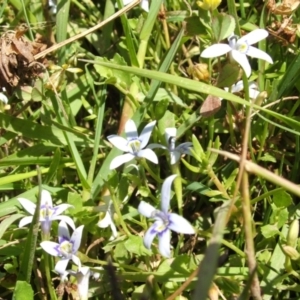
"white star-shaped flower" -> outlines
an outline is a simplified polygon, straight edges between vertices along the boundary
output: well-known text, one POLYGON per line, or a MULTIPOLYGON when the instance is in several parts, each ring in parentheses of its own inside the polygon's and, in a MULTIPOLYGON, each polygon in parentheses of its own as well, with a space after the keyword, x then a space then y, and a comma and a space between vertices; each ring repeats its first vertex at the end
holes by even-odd
POLYGON ((59 243, 57 243, 50 241, 44 241, 40 244, 43 249, 48 253, 53 256, 62 258, 57 262, 55 267, 55 271, 64 276, 66 275, 66 270, 68 262, 71 260, 81 269, 81 263, 79 258, 75 255, 79 248, 81 243, 82 233, 84 225, 82 225, 75 229, 71 237, 67 225, 64 221, 60 221, 58 229, 59 235, 58 239, 59 243))
POLYGON ((272 64, 273 61, 269 54, 263 51, 252 46, 250 46, 264 39, 268 36, 268 32, 263 29, 255 29, 255 30, 247 34, 239 39, 237 36, 232 34, 228 39, 229 45, 221 43, 210 46, 201 53, 201 57, 207 58, 211 58, 218 57, 224 54, 229 53, 234 60, 242 67, 247 77, 251 76, 251 67, 247 58, 246 55, 250 56, 255 58, 262 59, 272 64))
POLYGON ((157 121, 154 121, 145 126, 142 132, 139 137, 137 132, 137 128, 133 120, 129 119, 126 123, 125 128, 126 139, 120 136, 116 135, 111 135, 106 138, 117 148, 127 153, 116 157, 111 161, 110 168, 111 170, 116 168, 123 164, 128 162, 136 158, 143 158, 147 159, 156 164, 158 164, 158 160, 156 155, 152 150, 148 148, 144 149, 148 143, 153 129, 157 121))
MULTIPOLYGON (((53 207, 52 199, 50 193, 46 190, 42 190, 41 195, 40 215, 39 219, 43 233, 46 234, 50 233, 50 229, 51 227, 52 221, 57 220, 62 220, 66 222, 72 229, 75 229, 75 225, 73 220, 67 216, 61 215, 65 210, 73 206, 69 204, 61 204, 57 206, 53 207)), ((22 227, 32 222, 34 213, 36 209, 36 205, 28 199, 22 198, 17 198, 19 202, 26 211, 31 214, 31 216, 27 216, 21 219, 19 223, 19 227, 22 227)))

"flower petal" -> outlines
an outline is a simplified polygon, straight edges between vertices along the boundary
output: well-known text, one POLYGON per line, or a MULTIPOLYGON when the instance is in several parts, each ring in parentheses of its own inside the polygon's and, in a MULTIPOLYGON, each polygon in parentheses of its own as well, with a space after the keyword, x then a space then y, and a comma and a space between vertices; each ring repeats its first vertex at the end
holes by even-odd
POLYGON ((158 159, 154 151, 150 149, 143 149, 145 150, 140 150, 137 155, 139 156, 137 157, 142 157, 156 164, 158 164, 158 159))
POLYGON ((110 215, 107 211, 103 219, 98 222, 97 225, 101 228, 107 228, 112 222, 112 220, 110 215))
POLYGON ((232 50, 231 54, 233 59, 238 62, 243 69, 247 77, 249 77, 251 74, 251 68, 248 60, 245 54, 241 53, 240 52, 236 50, 232 50))
POLYGON ((256 43, 264 39, 268 36, 268 31, 267 31, 263 29, 256 29, 254 30, 242 37, 236 43, 245 42, 249 45, 255 44, 256 43))
POLYGON ((59 247, 59 244, 51 241, 44 241, 40 243, 40 245, 44 250, 46 252, 53 256, 60 256, 61 254, 59 250, 58 251, 59 247))
POLYGON ((75 207, 73 205, 67 204, 61 204, 59 205, 54 207, 54 213, 52 217, 60 215, 60 214, 66 210, 71 207, 75 207))
POLYGON ((75 229, 75 225, 73 219, 68 216, 60 215, 61 216, 56 216, 51 219, 52 220, 58 220, 63 221, 69 225, 74 231, 75 229))
POLYGON ((166 128, 165 131, 165 139, 168 146, 170 142, 170 138, 171 138, 175 137, 176 139, 177 129, 173 127, 174 128, 166 128))
POLYGON ((170 162, 172 166, 174 164, 177 163, 181 156, 181 153, 177 151, 174 151, 170 152, 170 162))
POLYGON ((250 99, 256 99, 260 93, 260 92, 254 89, 249 89, 249 95, 250 99))
POLYGON ((141 133, 139 137, 139 139, 141 143, 140 145, 141 149, 145 148, 145 147, 148 143, 152 132, 154 127, 155 127, 156 121, 153 121, 151 122, 145 126, 141 133))
POLYGON ((147 231, 144 236, 143 243, 144 241, 144 246, 148 249, 152 248, 151 247, 151 245, 157 233, 154 229, 154 223, 147 231))
POLYGON ((169 218, 170 222, 168 226, 168 228, 176 232, 186 234, 195 234, 195 231, 191 224, 184 218, 181 216, 177 214, 171 213, 169 213, 169 218))
POLYGON ((59 242, 60 243, 65 240, 70 240, 70 235, 69 230, 66 223, 64 221, 60 221, 58 228, 59 242))
POLYGON ((22 206, 26 211, 32 215, 34 215, 35 209, 36 209, 36 205, 34 203, 27 199, 23 198, 17 198, 17 199, 22 206))
POLYGON ((89 267, 81 267, 77 273, 76 275, 78 291, 80 298, 80 299, 85 300, 89 299, 88 291, 89 289, 89 279, 91 274, 90 269, 89 267))
POLYGON ((134 155, 130 153, 125 153, 127 154, 120 155, 116 157, 111 161, 110 166, 110 170, 111 170, 115 169, 121 165, 126 163, 130 161, 136 157, 134 155))
POLYGON ((124 138, 117 135, 111 135, 107 137, 107 138, 112 145, 117 148, 125 152, 129 152, 130 150, 129 146, 128 145, 128 141, 124 138))
POLYGON ((170 230, 166 230, 160 234, 159 235, 159 251, 161 255, 165 257, 169 257, 171 256, 170 251, 170 240, 171 236, 170 234, 170 230))
POLYGON ((82 233, 84 226, 85 225, 82 225, 75 229, 75 230, 72 235, 70 240, 73 244, 73 253, 76 253, 79 248, 81 243, 82 233))
POLYGON ((28 216, 23 218, 22 218, 19 223, 19 228, 23 227, 28 224, 32 223, 33 217, 34 216, 28 216))
POLYGON ((273 64, 273 61, 270 55, 263 51, 254 47, 250 46, 246 54, 249 56, 260 59, 262 59, 272 64, 273 64))
POLYGON ((132 120, 130 119, 126 122, 125 127, 125 131, 127 139, 127 140, 138 139, 137 127, 136 126, 135 122, 132 120))
POLYGON ((186 142, 184 143, 183 143, 179 145, 175 148, 175 150, 183 154, 186 154, 191 155, 190 148, 194 145, 190 142, 186 142))
POLYGON ((1 101, 6 104, 8 103, 8 99, 7 96, 0 92, 0 101, 1 101))
POLYGON ((75 256, 77 255, 72 255, 72 260, 75 264, 81 268, 81 262, 79 258, 80 257, 75 256))
POLYGON ((168 148, 166 146, 156 143, 152 143, 148 145, 147 148, 147 149, 151 149, 160 148, 165 150, 168 148))
POLYGON ((143 201, 141 201, 138 207, 138 212, 142 215, 149 218, 153 217, 153 214, 156 210, 153 206, 148 203, 147 203, 143 201))
POLYGON ((144 11, 145 10, 147 12, 149 12, 149 4, 148 0, 142 0, 141 4, 140 5, 144 11))
POLYGON ((63 275, 65 274, 65 271, 67 267, 69 260, 70 259, 62 259, 58 261, 55 266, 55 271, 60 274, 63 275))
POLYGON ((42 190, 41 193, 41 206, 46 204, 50 207, 52 208, 53 206, 52 198, 50 192, 46 190, 42 190))
POLYGON ((170 199, 171 187, 172 183, 177 175, 175 174, 176 175, 172 175, 165 179, 165 180, 162 186, 161 195, 161 208, 162 212, 167 213, 169 208, 170 199))
MULTIPOLYGON (((231 89, 231 93, 237 93, 243 90, 244 88, 243 81, 241 80, 239 81, 234 85, 232 85, 231 89)), ((227 90, 228 92, 228 87, 227 90)))
POLYGON ((215 44, 207 48, 202 52, 200 56, 204 58, 213 58, 218 57, 227 53, 231 51, 232 49, 229 45, 225 44, 215 44))

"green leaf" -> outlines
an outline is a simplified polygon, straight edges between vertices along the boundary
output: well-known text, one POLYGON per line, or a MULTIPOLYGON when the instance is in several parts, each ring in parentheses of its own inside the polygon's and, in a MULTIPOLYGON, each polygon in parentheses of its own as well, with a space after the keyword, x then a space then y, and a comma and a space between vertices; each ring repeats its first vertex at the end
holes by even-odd
POLYGON ((263 226, 261 227, 261 231, 262 235, 266 238, 270 238, 274 236, 279 234, 279 230, 278 230, 277 226, 268 224, 268 225, 263 226))
POLYGON ((217 82, 217 86, 221 88, 226 87, 230 87, 236 83, 239 75, 240 68, 237 64, 231 63, 226 63, 222 68, 219 76, 217 82))
POLYGON ((25 216, 21 214, 15 214, 11 216, 10 216, 2 221, 0 224, 0 239, 1 239, 3 235, 12 223, 13 223, 17 220, 25 216))
POLYGON ((285 191, 281 190, 274 194, 273 199, 274 204, 278 207, 287 207, 293 202, 292 199, 292 197, 285 191))
POLYGON ((141 237, 137 236, 131 236, 125 241, 124 245, 128 252, 141 256, 142 255, 151 255, 151 251, 145 248, 143 244, 143 240, 141 237))
POLYGON ((13 295, 13 300, 29 300, 34 299, 34 294, 31 285, 24 281, 17 281, 13 295))
MULTIPOLYGON (((206 33, 206 28, 201 21, 201 19, 197 16, 193 16, 185 18, 186 26, 185 30, 186 30, 185 34, 189 36, 201 35, 205 35, 206 33)), ((208 11, 204 11, 204 14, 208 15, 208 11)))
POLYGON ((231 34, 234 32, 235 26, 235 21, 233 17, 227 14, 221 13, 214 17, 213 16, 212 24, 212 28, 216 42, 219 42, 226 38, 231 34))

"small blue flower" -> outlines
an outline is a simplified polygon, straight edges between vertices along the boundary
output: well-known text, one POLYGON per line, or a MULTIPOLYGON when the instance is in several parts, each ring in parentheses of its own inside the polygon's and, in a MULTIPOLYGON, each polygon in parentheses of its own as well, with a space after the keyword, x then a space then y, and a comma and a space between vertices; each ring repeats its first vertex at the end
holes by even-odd
POLYGON ((146 217, 155 219, 155 221, 145 234, 144 239, 144 244, 146 248, 150 249, 154 238, 157 234, 159 241, 159 251, 163 257, 170 257, 170 230, 180 233, 187 234, 194 234, 195 231, 191 224, 185 219, 177 214, 168 212, 170 200, 171 186, 173 181, 177 175, 172 175, 167 178, 164 182, 162 187, 161 198, 161 210, 157 210, 151 205, 143 201, 139 205, 138 209, 139 213, 146 217))
POLYGON ((166 128, 165 131, 165 138, 167 146, 167 147, 163 145, 154 143, 148 145, 148 148, 153 149, 157 148, 161 148, 169 151, 170 155, 170 161, 171 165, 172 165, 178 162, 182 154, 184 154, 191 155, 190 148, 192 147, 192 143, 190 142, 185 142, 177 146, 175 145, 176 139, 177 129, 175 128, 166 128))
POLYGON ((67 225, 64 221, 60 221, 58 230, 59 234, 58 240, 59 244, 51 241, 44 241, 40 244, 43 249, 48 253, 53 256, 59 257, 62 259, 57 262, 55 267, 55 271, 64 276, 65 274, 68 262, 71 260, 77 265, 81 268, 81 263, 79 258, 75 255, 79 248, 81 243, 82 233, 83 229, 83 225, 75 229, 71 237, 70 236, 69 231, 67 225))
POLYGON ((137 128, 133 120, 128 120, 125 125, 125 129, 126 139, 117 135, 111 135, 106 138, 117 148, 127 153, 116 157, 111 161, 110 168, 111 170, 116 168, 123 164, 128 162, 136 158, 145 158, 158 165, 158 160, 156 154, 150 149, 144 149, 148 143, 153 129, 157 121, 154 121, 145 126, 145 127, 139 137, 138 135, 137 128))
MULTIPOLYGON (((41 195, 40 215, 39 220, 41 223, 41 227, 44 234, 49 234, 51 226, 53 220, 62 220, 66 222, 72 229, 75 229, 75 225, 73 221, 70 217, 62 215, 60 214, 69 208, 74 206, 68 204, 61 204, 55 207, 53 207, 52 199, 50 194, 47 190, 42 190, 41 195)), ((32 222, 34 213, 36 209, 36 205, 29 200, 24 198, 17 198, 19 202, 26 211, 32 215, 25 217, 20 220, 19 227, 22 227, 32 222)))

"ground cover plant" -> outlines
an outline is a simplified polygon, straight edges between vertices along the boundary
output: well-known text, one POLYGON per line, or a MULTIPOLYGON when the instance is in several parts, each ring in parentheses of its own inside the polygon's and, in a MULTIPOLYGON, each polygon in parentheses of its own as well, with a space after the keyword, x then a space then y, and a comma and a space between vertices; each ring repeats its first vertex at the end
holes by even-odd
POLYGON ((0 51, 0 298, 5 299, 241 299, 300 299, 299 196, 300 127, 299 114, 300 64, 298 44, 299 30, 299 0, 270 1, 164 0, 38 1, 5 0, 0 5, 1 42, 0 51))

